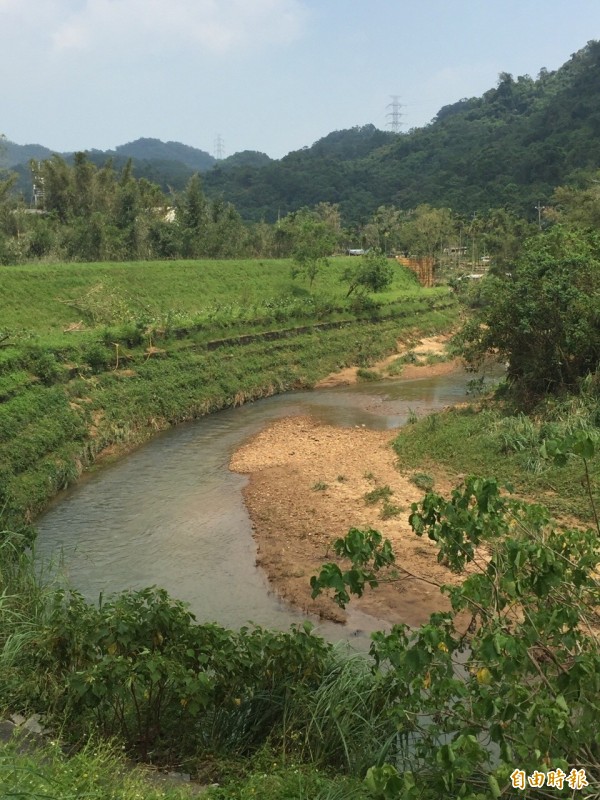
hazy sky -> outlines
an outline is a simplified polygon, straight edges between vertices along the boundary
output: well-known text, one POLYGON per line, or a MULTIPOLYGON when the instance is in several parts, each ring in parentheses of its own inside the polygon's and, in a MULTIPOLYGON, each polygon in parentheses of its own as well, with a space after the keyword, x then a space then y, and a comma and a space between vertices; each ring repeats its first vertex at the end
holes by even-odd
POLYGON ((221 135, 225 156, 244 149, 260 150, 275 158, 312 143, 331 131, 370 123, 385 129, 392 94, 401 97, 404 130, 427 124, 440 107, 493 87, 501 71, 536 76, 541 68, 556 69, 590 40, 600 38, 600 0, 236 0, 0 0, 0 61, 2 68, 0 131, 19 144, 40 143, 57 150, 108 149, 143 136, 183 142, 215 154, 215 139, 221 135))

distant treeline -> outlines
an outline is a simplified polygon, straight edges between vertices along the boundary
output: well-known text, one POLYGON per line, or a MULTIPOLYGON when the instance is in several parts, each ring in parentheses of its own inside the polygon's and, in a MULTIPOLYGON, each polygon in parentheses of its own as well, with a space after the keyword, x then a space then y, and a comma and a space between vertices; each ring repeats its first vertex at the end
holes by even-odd
POLYGON ((320 259, 355 248, 379 250, 384 253, 434 258, 445 262, 479 262, 484 255, 496 265, 511 264, 526 236, 557 221, 594 227, 600 218, 600 198, 595 177, 585 189, 558 187, 544 208, 540 207, 533 223, 504 208, 492 208, 481 214, 463 215, 448 208, 422 204, 406 211, 392 205, 382 205, 361 225, 346 225, 340 205, 324 202, 282 215, 275 223, 244 221, 231 202, 206 196, 198 173, 192 176, 183 190, 166 195, 156 184, 134 175, 130 160, 118 171, 110 161, 98 167, 85 153, 76 153, 70 163, 57 154, 42 162, 32 162, 35 202, 31 208, 11 192, 15 179, 10 175, 0 182, 0 264, 15 264, 33 261, 114 261, 195 258, 294 257, 301 271, 320 259))

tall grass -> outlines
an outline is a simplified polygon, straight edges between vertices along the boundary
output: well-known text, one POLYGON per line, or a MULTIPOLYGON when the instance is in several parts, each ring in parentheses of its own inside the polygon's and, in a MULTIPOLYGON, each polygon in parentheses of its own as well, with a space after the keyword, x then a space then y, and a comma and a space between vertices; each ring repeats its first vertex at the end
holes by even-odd
POLYGON ((395 725, 389 713, 394 699, 393 684, 379 673, 373 671, 367 659, 361 655, 350 655, 344 650, 334 650, 324 676, 316 690, 307 695, 300 689, 293 697, 285 717, 287 746, 304 760, 320 765, 334 765, 353 775, 363 775, 368 767, 383 760, 395 742, 395 725))

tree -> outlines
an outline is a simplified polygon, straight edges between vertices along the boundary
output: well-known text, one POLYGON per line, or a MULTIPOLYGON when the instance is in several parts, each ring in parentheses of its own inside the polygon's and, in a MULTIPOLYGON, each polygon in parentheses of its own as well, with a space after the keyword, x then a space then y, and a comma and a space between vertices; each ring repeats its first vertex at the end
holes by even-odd
POLYGON ((349 282, 349 288, 346 296, 348 297, 358 290, 362 291, 381 292, 386 290, 391 285, 393 278, 393 268, 386 256, 379 251, 372 249, 362 256, 357 267, 345 271, 343 279, 349 282))
MULTIPOLYGON (((596 577, 600 559, 598 517, 592 530, 558 527, 543 508, 509 498, 496 480, 470 477, 447 498, 431 493, 413 507, 409 520, 416 535, 429 537, 439 548, 438 559, 465 578, 458 586, 439 587, 450 598, 451 613, 434 613, 428 622, 414 631, 399 623, 388 632, 374 633, 371 652, 382 680, 394 685, 396 700, 388 710, 399 730, 392 763, 370 768, 366 783, 377 800, 460 798, 483 800, 518 796, 513 790, 544 785, 541 778, 562 776, 565 786, 590 787, 588 797, 596 797, 600 783, 600 744, 597 721, 600 710, 600 651, 597 633, 600 586, 596 577), (483 543, 487 553, 477 552, 483 543)), ((344 570, 336 563, 325 564, 311 582, 314 598, 325 589, 333 589, 335 602, 344 607, 352 595, 361 596, 367 587, 375 588, 379 582, 415 577, 400 566, 390 574, 395 559, 389 542, 377 532, 354 529, 335 543, 335 553, 351 565, 344 570)), ((568 458, 580 458, 586 465, 596 452, 591 435, 581 431, 561 442, 548 442, 543 455, 563 464, 568 458)))
POLYGON ((414 255, 432 257, 441 251, 448 240, 456 236, 456 223, 450 208, 434 208, 426 204, 421 204, 411 214, 405 226, 403 234, 406 248, 414 255))
POLYGON ((177 204, 177 221, 182 235, 182 254, 186 257, 197 257, 201 254, 203 241, 206 235, 209 223, 209 209, 207 201, 202 190, 200 176, 196 173, 191 178, 177 204))
POLYGON ((520 392, 533 398, 563 389, 576 389, 581 379, 598 368, 600 361, 600 238, 597 233, 574 230, 559 225, 530 239, 524 245, 523 252, 513 265, 508 276, 486 278, 481 287, 483 306, 466 325, 457 338, 467 361, 476 367, 487 354, 508 362, 508 376, 520 392))
POLYGON ((305 275, 308 280, 311 289, 320 270, 328 265, 328 258, 334 251, 336 238, 334 232, 335 226, 339 226, 339 216, 333 215, 328 223, 327 218, 331 208, 328 204, 320 204, 320 211, 312 212, 308 209, 302 209, 289 217, 292 218, 292 234, 294 242, 292 256, 297 271, 305 275))
POLYGON ((392 206, 380 206, 364 229, 364 237, 369 246, 377 248, 387 255, 390 251, 402 249, 402 229, 405 219, 404 213, 398 209, 392 206))

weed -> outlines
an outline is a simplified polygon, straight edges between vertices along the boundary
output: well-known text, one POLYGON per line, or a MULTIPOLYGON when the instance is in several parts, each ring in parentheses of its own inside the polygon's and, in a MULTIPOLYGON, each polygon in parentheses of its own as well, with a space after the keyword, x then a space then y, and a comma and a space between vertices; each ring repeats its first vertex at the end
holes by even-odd
POLYGON ((414 409, 409 408, 408 411, 407 420, 407 424, 412 425, 414 425, 418 420, 418 416, 414 409))
POLYGON ((404 508, 384 500, 380 513, 380 518, 384 520, 391 518, 396 517, 405 510, 404 508))
POLYGON ((83 797, 94 800, 183 800, 190 797, 188 786, 183 788, 154 785, 149 773, 147 779, 141 770, 134 770, 110 744, 88 741, 76 754, 67 757, 56 743, 50 743, 33 753, 17 741, 0 746, 0 793, 2 797, 57 798, 64 800, 78 800, 83 797))
POLYGON ((365 503, 368 505, 372 505, 376 504, 379 500, 388 500, 393 493, 392 489, 387 485, 378 487, 364 495, 365 503))
POLYGON ((437 414, 433 413, 434 414, 429 414, 426 418, 426 424, 428 432, 434 432, 437 428, 439 422, 439 418, 437 414))
POLYGON ((313 484, 312 489, 315 491, 324 491, 328 489, 328 484, 320 480, 313 484))
POLYGON ((357 371, 357 378, 362 381, 369 382, 380 380, 381 376, 378 372, 360 367, 357 371))
POLYGON ((414 364, 418 363, 418 357, 415 351, 411 349, 397 359, 397 362, 401 364, 414 364))
POLYGON ((402 372, 404 368, 405 363, 401 357, 395 359, 385 368, 389 376, 399 376, 402 372))
POLYGON ((425 364, 430 366, 441 363, 444 363, 448 361, 448 355, 440 353, 428 353, 425 358, 425 364))
POLYGON ((412 483, 420 489, 420 490, 428 492, 431 491, 434 485, 434 479, 430 474, 418 472, 412 475, 410 479, 412 483))
POLYGON ((345 475, 340 474, 340 475, 337 476, 336 480, 339 482, 345 482, 347 479, 345 475))

